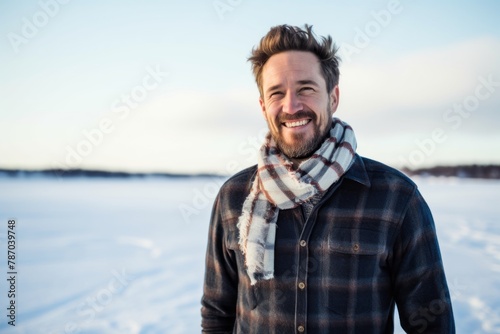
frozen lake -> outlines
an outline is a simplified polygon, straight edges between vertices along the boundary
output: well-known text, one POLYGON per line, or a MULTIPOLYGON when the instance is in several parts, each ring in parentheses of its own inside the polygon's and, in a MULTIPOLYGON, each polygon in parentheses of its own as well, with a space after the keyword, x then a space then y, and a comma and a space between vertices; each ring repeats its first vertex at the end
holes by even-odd
MULTIPOLYGON (((16 284, 16 327, 7 325, 8 289, 5 278, 1 280, 0 302, 1 314, 0 333, 200 333, 200 302, 204 269, 204 257, 209 217, 214 196, 223 179, 206 177, 202 178, 88 179, 0 178, 0 209, 1 269, 5 277, 7 271, 7 220, 16 218, 16 284)), ((415 179, 434 214, 453 302, 458 334, 500 333, 500 181, 428 178, 415 179)))

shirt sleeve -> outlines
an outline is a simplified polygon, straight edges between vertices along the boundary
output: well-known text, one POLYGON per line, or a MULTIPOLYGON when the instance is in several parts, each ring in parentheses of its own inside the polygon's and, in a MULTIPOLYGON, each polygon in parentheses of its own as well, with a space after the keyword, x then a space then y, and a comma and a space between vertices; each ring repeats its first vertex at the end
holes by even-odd
POLYGON ((402 328, 408 333, 437 333, 442 334, 455 333, 455 327, 451 303, 433 219, 429 208, 416 188, 408 204, 394 248, 393 271, 393 289, 402 328))
POLYGON ((208 236, 208 241, 206 255, 205 277, 204 282, 201 313, 202 317, 202 333, 232 333, 236 315, 236 310, 238 283, 238 274, 233 252, 227 248, 225 237, 223 222, 221 215, 220 193, 213 206, 208 236))

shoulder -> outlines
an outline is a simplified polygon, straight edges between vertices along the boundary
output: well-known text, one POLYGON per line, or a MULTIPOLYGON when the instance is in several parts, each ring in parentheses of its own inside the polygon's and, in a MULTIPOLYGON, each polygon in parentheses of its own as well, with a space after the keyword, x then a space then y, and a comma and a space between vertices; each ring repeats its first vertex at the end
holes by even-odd
POLYGON ((394 168, 377 161, 363 157, 358 156, 356 161, 353 167, 357 169, 354 174, 358 177, 357 181, 364 186, 355 185, 354 181, 349 183, 349 191, 357 190, 356 194, 373 213, 378 212, 381 220, 394 222, 399 229, 403 226, 406 231, 410 233, 419 229, 426 225, 432 224, 432 220, 429 209, 418 189, 416 184, 407 176, 400 171, 394 168))
POLYGON ((370 180, 371 186, 378 186, 382 184, 389 187, 393 188, 406 189, 411 192, 415 191, 417 189, 417 185, 406 175, 400 171, 395 168, 389 166, 378 161, 373 160, 365 157, 359 157, 363 164, 369 180, 370 180))
POLYGON ((354 163, 345 175, 345 179, 349 179, 350 182, 344 182, 344 188, 360 197, 365 196, 371 205, 381 208, 390 208, 393 213, 398 212, 402 212, 415 197, 418 193, 417 185, 406 175, 394 168, 377 161, 357 155, 354 163))
POLYGON ((220 189, 217 200, 221 208, 223 217, 227 219, 237 217, 241 214, 241 210, 244 202, 251 190, 253 181, 255 177, 257 169, 256 164, 243 170, 235 174, 223 183, 220 189))
POLYGON ((244 169, 230 177, 221 187, 221 193, 231 193, 241 191, 245 192, 249 192, 251 188, 252 182, 256 174, 257 169, 257 165, 254 165, 244 169))

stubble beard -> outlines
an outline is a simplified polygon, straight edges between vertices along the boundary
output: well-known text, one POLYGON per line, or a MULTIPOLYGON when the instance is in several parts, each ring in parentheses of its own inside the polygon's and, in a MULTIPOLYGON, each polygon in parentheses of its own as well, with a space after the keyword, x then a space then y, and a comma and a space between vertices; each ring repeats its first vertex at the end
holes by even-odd
MULTIPOLYGON (((317 115, 313 112, 299 111, 292 117, 278 117, 276 121, 278 125, 278 132, 272 131, 270 132, 277 146, 284 155, 291 159, 306 159, 313 155, 320 147, 329 134, 332 122, 331 117, 329 117, 327 126, 322 130, 317 122, 317 115), (281 124, 285 120, 290 121, 304 117, 309 117, 314 127, 314 135, 307 139, 304 133, 294 135, 292 143, 286 142, 284 138, 283 139, 281 124)), ((332 108, 328 107, 328 115, 331 115, 330 109, 332 108)))

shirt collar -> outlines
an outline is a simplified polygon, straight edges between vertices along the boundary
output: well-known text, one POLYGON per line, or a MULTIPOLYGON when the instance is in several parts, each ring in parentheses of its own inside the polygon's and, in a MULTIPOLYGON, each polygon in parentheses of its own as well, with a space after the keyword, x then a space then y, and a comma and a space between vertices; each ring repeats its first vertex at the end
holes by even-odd
POLYGON ((365 185, 366 187, 370 187, 371 185, 365 165, 362 158, 357 154, 356 154, 352 165, 349 169, 345 174, 344 177, 365 185))

